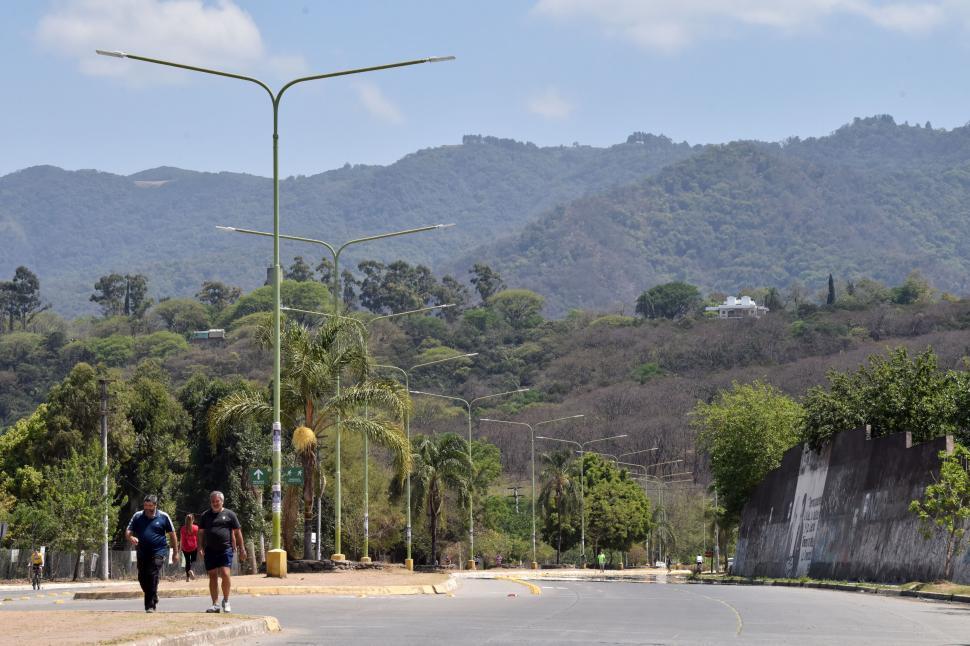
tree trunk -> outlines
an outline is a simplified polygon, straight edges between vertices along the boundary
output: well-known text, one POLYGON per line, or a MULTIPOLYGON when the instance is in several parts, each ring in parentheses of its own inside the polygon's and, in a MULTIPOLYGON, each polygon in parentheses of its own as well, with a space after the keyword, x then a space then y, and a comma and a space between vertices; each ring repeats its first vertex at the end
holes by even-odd
POLYGON ((944 577, 945 581, 952 581, 953 575, 953 567, 954 548, 956 528, 955 528, 949 532, 947 538, 945 558, 944 577))
MULTIPOLYGON (((313 552, 313 544, 312 539, 314 515, 314 489, 313 474, 315 470, 315 455, 311 452, 308 459, 305 455, 303 461, 304 475, 303 493, 304 515, 303 559, 308 559, 312 558, 313 552)), ((319 536, 316 540, 320 540, 319 536)))
POLYGON ((558 566, 561 562, 561 557, 562 547, 561 549, 563 527, 562 522, 563 513, 562 512, 561 497, 557 497, 558 526, 557 549, 556 563, 558 566))
POLYGON ((282 545, 288 556, 295 553, 293 541, 299 509, 300 499, 298 495, 299 490, 295 487, 289 485, 286 489, 283 501, 282 526, 282 545))
POLYGON ((258 573, 258 560, 255 542, 251 534, 248 540, 247 539, 246 547, 248 558, 246 565, 249 573, 254 575, 258 573))
POLYGON ((77 581, 79 576, 80 564, 82 556, 82 550, 78 547, 78 553, 73 572, 72 581, 77 581))

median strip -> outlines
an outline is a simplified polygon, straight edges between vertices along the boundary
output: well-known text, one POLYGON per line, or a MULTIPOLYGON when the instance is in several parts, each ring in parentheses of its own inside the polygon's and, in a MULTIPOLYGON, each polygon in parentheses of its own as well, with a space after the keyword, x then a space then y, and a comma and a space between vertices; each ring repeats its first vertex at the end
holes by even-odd
POLYGON ((495 576, 494 579, 514 582, 528 587, 533 595, 541 595, 541 588, 537 585, 522 579, 508 576, 495 576))

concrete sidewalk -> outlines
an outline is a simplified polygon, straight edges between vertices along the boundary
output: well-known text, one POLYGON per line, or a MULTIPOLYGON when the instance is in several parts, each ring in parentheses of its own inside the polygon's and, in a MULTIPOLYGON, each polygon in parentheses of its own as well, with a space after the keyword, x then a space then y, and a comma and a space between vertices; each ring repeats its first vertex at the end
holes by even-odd
POLYGON ((108 643, 117 644, 135 644, 141 646, 186 646, 248 639, 261 634, 280 631, 279 623, 274 617, 218 614, 202 615, 195 613, 163 613, 149 614, 126 611, 68 611, 49 612, 36 611, 8 611, 1 613, 5 627, 0 636, 0 645, 21 646, 25 644, 55 644, 59 646, 108 643))
MULTIPOLYGON (((237 595, 271 596, 278 595, 390 596, 395 595, 448 594, 457 587, 457 581, 448 574, 436 573, 412 573, 402 569, 391 571, 379 571, 373 570, 291 574, 284 579, 272 578, 261 575, 241 575, 232 578, 232 594, 237 595)), ((190 582, 161 582, 158 594, 159 598, 205 597, 209 595, 207 578, 200 578, 190 582)), ((95 589, 75 593, 74 600, 91 600, 139 598, 143 595, 138 584, 95 589)))

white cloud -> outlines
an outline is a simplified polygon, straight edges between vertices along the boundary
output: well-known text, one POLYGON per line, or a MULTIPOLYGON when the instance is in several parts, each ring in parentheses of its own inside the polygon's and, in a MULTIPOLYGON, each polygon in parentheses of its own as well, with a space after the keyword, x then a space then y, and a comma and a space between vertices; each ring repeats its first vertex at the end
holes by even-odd
POLYGON ((371 82, 362 81, 355 84, 359 99, 365 110, 377 119, 394 124, 404 123, 404 116, 397 106, 392 103, 383 93, 379 87, 371 82))
POLYGON ((250 15, 231 0, 218 0, 213 4, 200 0, 67 0, 58 4, 40 20, 36 32, 37 41, 46 49, 76 60, 83 74, 123 78, 137 83, 160 82, 178 82, 186 78, 183 73, 138 62, 96 56, 94 49, 118 50, 195 65, 248 74, 300 74, 307 68, 301 57, 273 55, 267 52, 259 29, 250 15))
POLYGON ((562 97, 557 89, 553 87, 549 87, 529 98, 527 105, 529 111, 533 113, 548 119, 564 119, 570 116, 573 110, 573 106, 568 101, 562 97))
POLYGON ((747 25, 789 31, 810 27, 827 18, 835 16, 859 17, 883 28, 906 33, 924 33, 947 23, 949 18, 959 16, 961 0, 641 0, 538 0, 533 10, 536 15, 561 20, 589 21, 598 25, 609 36, 627 39, 645 48, 669 53, 677 51, 703 38, 722 35, 741 25, 747 25))

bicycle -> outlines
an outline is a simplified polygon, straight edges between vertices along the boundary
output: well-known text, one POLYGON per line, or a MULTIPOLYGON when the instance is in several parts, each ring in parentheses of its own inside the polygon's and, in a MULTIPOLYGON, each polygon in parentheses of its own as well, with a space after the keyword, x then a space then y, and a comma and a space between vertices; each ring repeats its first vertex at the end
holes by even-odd
POLYGON ((32 570, 31 579, 32 589, 36 591, 41 589, 42 579, 42 572, 43 566, 34 566, 30 569, 32 570))

